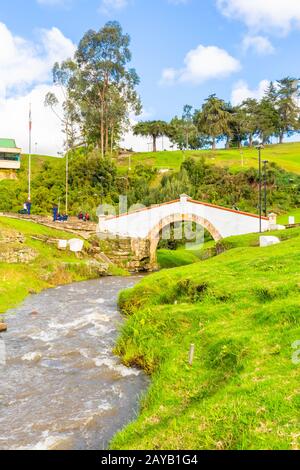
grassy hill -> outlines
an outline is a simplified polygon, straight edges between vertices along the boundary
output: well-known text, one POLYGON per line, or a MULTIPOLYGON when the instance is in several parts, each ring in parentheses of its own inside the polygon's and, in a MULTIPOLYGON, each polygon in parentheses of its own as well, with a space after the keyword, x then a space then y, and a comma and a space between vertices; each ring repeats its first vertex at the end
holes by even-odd
POLYGON ((284 231, 279 235, 285 239, 280 245, 266 248, 257 248, 258 234, 224 240, 229 251, 219 256, 187 266, 163 271, 146 278, 134 288, 121 294, 120 305, 129 318, 123 329, 116 351, 127 365, 138 365, 152 376, 152 385, 142 402, 141 413, 137 420, 116 436, 111 445, 113 449, 300 449, 299 420, 300 395, 299 388, 299 365, 292 363, 293 343, 300 339, 299 287, 300 229, 284 231), (196 352, 193 366, 188 366, 188 354, 191 343, 195 344, 196 352))
MULTIPOLYGON (((148 165, 160 169, 178 170, 185 158, 189 157, 198 158, 204 157, 213 164, 217 165, 230 167, 233 171, 238 171, 244 168, 257 167, 258 163, 258 154, 256 149, 242 148, 241 150, 237 149, 222 150, 210 151, 212 150, 189 151, 184 152, 180 151, 149 153, 136 153, 131 156, 131 164, 133 168, 138 164, 148 165)), ((276 163, 281 167, 288 171, 295 173, 300 174, 300 143, 289 143, 287 144, 266 146, 262 153, 263 158, 276 163)), ((128 169, 129 161, 129 156, 118 158, 118 165, 123 172, 128 169)))

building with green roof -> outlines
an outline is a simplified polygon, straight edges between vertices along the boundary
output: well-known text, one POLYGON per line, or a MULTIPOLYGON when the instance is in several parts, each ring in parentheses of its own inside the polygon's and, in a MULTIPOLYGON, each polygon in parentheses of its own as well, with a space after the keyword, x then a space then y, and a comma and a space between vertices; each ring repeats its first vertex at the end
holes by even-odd
POLYGON ((0 138, 0 170, 15 170, 20 169, 21 149, 17 147, 16 143, 14 139, 0 138))

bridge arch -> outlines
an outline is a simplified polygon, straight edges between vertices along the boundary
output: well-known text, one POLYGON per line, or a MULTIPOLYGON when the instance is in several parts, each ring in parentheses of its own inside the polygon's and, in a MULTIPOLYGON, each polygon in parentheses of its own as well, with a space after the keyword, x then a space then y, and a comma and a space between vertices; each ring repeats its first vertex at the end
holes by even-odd
POLYGON ((159 242, 160 242, 160 234, 164 229, 172 224, 180 222, 181 223, 190 222, 195 223, 201 226, 208 231, 214 240, 217 241, 221 240, 223 237, 214 225, 206 219, 202 217, 195 214, 181 214, 177 213, 164 217, 152 228, 148 234, 147 239, 150 240, 150 264, 157 264, 157 256, 156 254, 159 242))

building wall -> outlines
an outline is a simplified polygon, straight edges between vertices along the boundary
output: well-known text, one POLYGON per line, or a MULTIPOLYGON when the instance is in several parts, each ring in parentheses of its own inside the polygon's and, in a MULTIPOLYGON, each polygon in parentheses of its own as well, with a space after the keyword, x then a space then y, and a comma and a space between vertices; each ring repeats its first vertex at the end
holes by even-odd
POLYGON ((8 160, 1 160, 0 158, 0 169, 13 169, 15 170, 20 169, 20 161, 8 160))

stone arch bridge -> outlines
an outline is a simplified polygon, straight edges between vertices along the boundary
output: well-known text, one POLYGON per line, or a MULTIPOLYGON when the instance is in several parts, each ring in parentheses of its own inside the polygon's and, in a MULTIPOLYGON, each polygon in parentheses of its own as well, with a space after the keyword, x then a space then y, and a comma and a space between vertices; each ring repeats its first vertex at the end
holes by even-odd
MULTIPOLYGON (((182 195, 180 199, 138 210, 117 216, 99 216, 99 222, 97 231, 102 249, 116 264, 121 265, 132 271, 151 271, 157 268, 156 250, 163 231, 168 235, 168 228, 172 223, 193 222, 207 230, 216 241, 231 236, 260 232, 260 216, 211 204, 192 200, 188 195, 182 195)), ((276 227, 276 215, 272 214, 269 218, 261 217, 262 232, 276 227)))

